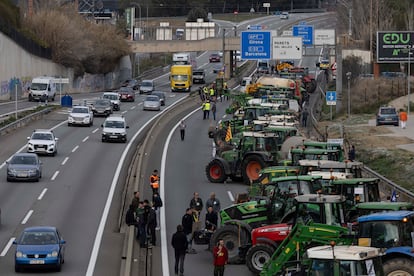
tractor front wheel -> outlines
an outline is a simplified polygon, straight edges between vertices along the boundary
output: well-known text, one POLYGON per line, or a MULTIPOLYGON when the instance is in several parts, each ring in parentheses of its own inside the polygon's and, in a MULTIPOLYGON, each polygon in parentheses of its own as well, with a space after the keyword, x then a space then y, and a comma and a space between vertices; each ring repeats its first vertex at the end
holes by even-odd
POLYGON ((414 275, 414 262, 406 258, 394 258, 396 259, 391 259, 384 262, 383 265, 384 271, 384 275, 391 276, 405 276, 414 275))
POLYGON ((273 247, 266 244, 259 244, 252 246, 248 251, 246 257, 246 263, 250 271, 254 273, 255 275, 259 275, 263 269, 265 263, 269 261, 272 256, 274 252, 275 251, 273 247))
POLYGON ((252 156, 247 157, 243 162, 242 169, 243 180, 245 184, 250 184, 250 181, 253 181, 258 179, 259 178, 259 174, 262 169, 265 168, 266 165, 264 161, 261 157, 252 155, 254 156, 252 156))
POLYGON ((206 175, 208 179, 211 183, 224 183, 224 182, 227 178, 223 164, 219 160, 215 159, 211 161, 210 162, 206 167, 206 175))
POLYGON ((225 246, 228 251, 228 263, 237 264, 241 262, 239 255, 239 247, 248 243, 249 241, 249 236, 246 231, 242 228, 239 229, 237 225, 228 224, 230 225, 224 225, 216 230, 211 238, 210 243, 210 248, 213 249, 222 238, 225 242, 225 246))

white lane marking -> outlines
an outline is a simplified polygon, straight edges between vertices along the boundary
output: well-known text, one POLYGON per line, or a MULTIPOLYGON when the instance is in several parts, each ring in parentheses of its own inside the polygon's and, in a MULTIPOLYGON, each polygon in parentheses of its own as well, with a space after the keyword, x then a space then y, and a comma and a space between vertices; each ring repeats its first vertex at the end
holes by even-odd
POLYGON ((132 106, 130 109, 132 110, 136 108, 136 106, 132 106))
POLYGON ((125 114, 129 111, 123 111, 122 114, 125 114))
POLYGON ((96 133, 99 129, 100 128, 96 128, 96 129, 92 131, 92 133, 96 133))
MULTIPOLYGON (((161 245, 162 267, 162 276, 169 276, 170 274, 169 270, 168 249, 169 243, 167 240, 166 226, 165 217, 165 208, 161 208, 161 215, 160 220, 161 227, 160 231, 161 239, 161 245)), ((162 158, 161 162, 160 191, 160 195, 163 202, 165 202, 165 193, 164 189, 165 185, 164 181, 165 177, 166 165, 166 161, 169 144, 172 136, 178 127, 181 120, 185 120, 192 115, 197 112, 199 112, 199 108, 197 108, 180 120, 178 122, 172 129, 167 137, 166 142, 164 146, 162 158)))
POLYGON ((231 202, 234 202, 235 200, 233 195, 231 191, 227 191, 227 193, 229 197, 231 202))
POLYGON ((30 217, 33 213, 34 212, 33 210, 29 210, 29 211, 24 218, 21 223, 22 224, 26 224, 30 217))
POLYGON ((58 175, 59 173, 59 171, 56 171, 53 175, 51 179, 51 181, 54 181, 58 175))
MULTIPOLYGON (((109 192, 97 231, 95 238, 93 247, 87 270, 85 276, 93 276, 96 263, 99 252, 100 247, 102 238, 112 201, 120 174, 122 168, 124 164, 127 154, 130 149, 132 144, 137 138, 144 129, 154 120, 160 116, 165 112, 172 108, 181 101, 187 99, 184 97, 179 99, 171 105, 164 109, 162 112, 158 113, 144 124, 134 135, 130 140, 124 150, 119 160, 118 165, 114 174, 109 192)), ((161 228, 165 227, 165 217, 164 219, 161 228)), ((166 234, 164 233, 165 238, 164 242, 164 246, 166 246, 166 234)), ((164 208, 161 208, 162 213, 164 208)))
POLYGON ((86 142, 89 138, 89 136, 86 136, 82 141, 82 142, 86 142))
POLYGON ((76 151, 79 147, 78 145, 76 146, 72 149, 72 153, 76 151))
POLYGON ((69 159, 69 157, 64 157, 66 158, 62 161, 61 165, 65 165, 66 163, 69 159))
POLYGON ((14 237, 10 238, 10 239, 3 250, 0 254, 0 257, 4 257, 7 253, 8 251, 11 247, 16 238, 14 237))
POLYGON ((46 193, 48 189, 46 188, 45 187, 37 199, 38 200, 42 200, 43 197, 46 193))

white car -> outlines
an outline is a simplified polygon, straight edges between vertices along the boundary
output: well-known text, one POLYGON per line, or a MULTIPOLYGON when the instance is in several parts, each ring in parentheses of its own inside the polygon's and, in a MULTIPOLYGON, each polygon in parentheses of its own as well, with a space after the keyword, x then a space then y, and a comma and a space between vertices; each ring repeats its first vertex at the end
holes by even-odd
POLYGON ((77 125, 83 125, 92 126, 93 124, 93 113, 90 107, 88 106, 74 106, 68 116, 68 126, 77 125))
POLYGON ((280 15, 280 19, 289 19, 289 13, 287 12, 282 12, 280 15))
POLYGON ((115 111, 119 111, 120 109, 120 97, 119 93, 115 92, 104 92, 102 98, 102 99, 106 99, 110 100, 112 105, 112 109, 115 111))
POLYGON ((160 98, 156 95, 150 95, 146 97, 143 104, 143 110, 152 110, 159 111, 161 108, 160 98))
POLYGON ((115 141, 119 141, 125 143, 127 142, 127 133, 126 129, 130 128, 126 124, 125 118, 123 116, 113 115, 114 116, 109 116, 101 126, 103 128, 102 133, 102 142, 115 141))
POLYGON ((54 136, 54 134, 52 131, 40 129, 38 129, 33 131, 32 135, 29 137, 27 137, 28 141, 27 146, 27 152, 32 153, 51 155, 56 155, 58 150, 57 151, 57 146, 58 138, 54 136))

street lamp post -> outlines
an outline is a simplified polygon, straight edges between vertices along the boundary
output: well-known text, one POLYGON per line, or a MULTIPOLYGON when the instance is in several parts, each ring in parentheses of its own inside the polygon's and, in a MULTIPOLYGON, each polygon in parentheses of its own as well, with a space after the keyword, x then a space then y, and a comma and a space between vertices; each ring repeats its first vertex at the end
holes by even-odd
POLYGON ((347 72, 346 74, 348 82, 348 120, 350 117, 351 110, 350 91, 350 81, 352 74, 351 72, 347 72))
POLYGON ((410 47, 408 50, 408 61, 407 78, 407 90, 408 100, 407 113, 409 116, 410 112, 410 88, 411 90, 410 83, 410 79, 411 69, 410 71, 411 56, 412 52, 410 47))

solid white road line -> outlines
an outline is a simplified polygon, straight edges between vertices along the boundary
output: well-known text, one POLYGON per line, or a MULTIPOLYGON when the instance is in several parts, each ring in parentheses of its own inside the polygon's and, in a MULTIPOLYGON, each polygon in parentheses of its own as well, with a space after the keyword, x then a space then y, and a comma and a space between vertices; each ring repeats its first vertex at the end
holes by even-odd
POLYGON ((76 151, 79 147, 78 145, 76 146, 72 149, 72 153, 76 151))
POLYGON ((89 138, 89 136, 86 136, 82 141, 82 142, 86 142, 89 138))
POLYGON ((227 191, 227 193, 229 197, 231 202, 235 202, 233 201, 235 200, 233 195, 231 191, 227 191))
POLYGON ((46 188, 45 187, 37 199, 38 200, 42 200, 43 197, 46 193, 48 189, 46 188))
POLYGON ((26 224, 30 217, 34 211, 33 210, 29 210, 28 212, 22 221, 21 224, 26 224))

